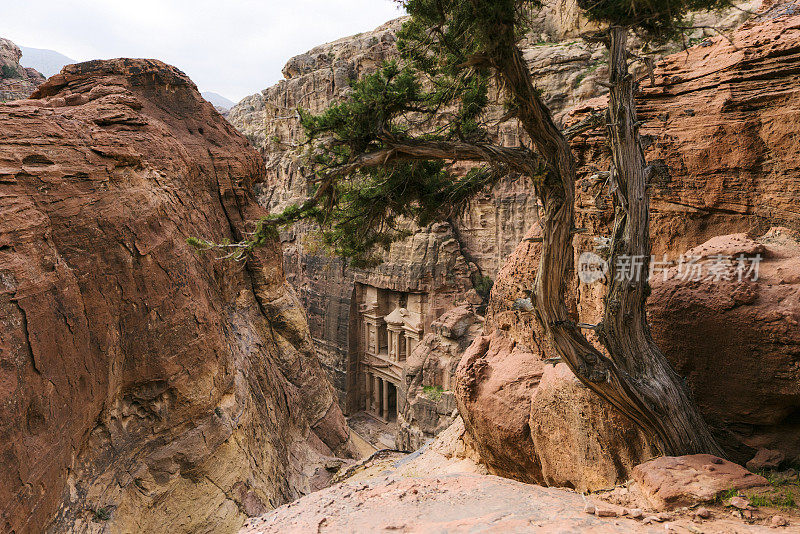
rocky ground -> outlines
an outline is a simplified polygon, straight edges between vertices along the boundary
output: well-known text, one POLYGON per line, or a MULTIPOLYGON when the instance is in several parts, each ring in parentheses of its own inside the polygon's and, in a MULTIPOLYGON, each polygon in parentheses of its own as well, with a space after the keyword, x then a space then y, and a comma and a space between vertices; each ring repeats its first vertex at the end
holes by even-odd
MULTIPOLYGON (((778 487, 737 465, 709 455, 658 459, 640 466, 632 482, 626 485, 588 495, 569 490, 532 485, 486 474, 462 440, 464 426, 457 422, 433 442, 415 454, 381 453, 345 471, 342 482, 247 522, 239 534, 261 534, 285 532, 388 532, 425 533, 429 532, 654 533, 754 534, 779 531, 800 532, 800 513, 759 495, 778 495, 778 487)), ((799 485, 796 472, 789 471, 784 485, 799 485)))

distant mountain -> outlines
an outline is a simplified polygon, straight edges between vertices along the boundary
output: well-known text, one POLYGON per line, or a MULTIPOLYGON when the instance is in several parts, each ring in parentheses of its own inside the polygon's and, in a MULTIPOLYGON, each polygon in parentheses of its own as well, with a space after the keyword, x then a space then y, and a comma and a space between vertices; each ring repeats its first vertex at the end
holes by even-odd
POLYGON ((76 63, 76 61, 64 55, 52 50, 27 47, 21 46, 22 53, 23 53, 20 64, 25 67, 31 67, 48 77, 58 73, 64 65, 76 63))
POLYGON ((217 108, 221 108, 227 111, 235 105, 235 103, 227 98, 217 93, 213 92, 202 92, 201 95, 208 101, 217 108))

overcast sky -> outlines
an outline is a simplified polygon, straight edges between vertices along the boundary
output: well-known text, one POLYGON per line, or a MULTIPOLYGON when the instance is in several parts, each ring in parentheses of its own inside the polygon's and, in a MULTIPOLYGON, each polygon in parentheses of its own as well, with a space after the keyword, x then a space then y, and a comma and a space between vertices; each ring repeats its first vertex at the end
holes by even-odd
POLYGON ((266 88, 282 78, 280 71, 288 59, 317 45, 350 35, 371 30, 383 23, 402 14, 392 0, 20 0, 3 1, 0 35, 24 46, 51 49, 78 61, 101 58, 130 57, 156 58, 176 66, 188 74, 202 91, 214 91, 235 101, 266 88))

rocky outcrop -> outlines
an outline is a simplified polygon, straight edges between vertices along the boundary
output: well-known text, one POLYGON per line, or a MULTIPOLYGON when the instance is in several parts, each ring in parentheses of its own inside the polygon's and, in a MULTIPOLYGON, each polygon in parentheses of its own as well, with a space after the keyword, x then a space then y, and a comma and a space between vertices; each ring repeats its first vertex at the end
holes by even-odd
POLYGON ((464 351, 479 334, 482 329, 482 320, 467 306, 459 306, 445 313, 430 325, 432 332, 425 336, 409 357, 404 368, 398 417, 396 445, 399 450, 413 451, 451 425, 458 414, 455 396, 455 372, 464 351))
MULTIPOLYGON (((800 188, 798 145, 792 140, 799 121, 800 97, 795 74, 800 65, 800 17, 793 4, 774 7, 727 38, 713 38, 666 59, 656 67, 653 86, 645 80, 639 102, 651 176, 653 254, 660 259, 664 253, 674 262, 683 253, 716 235, 740 231, 759 236, 776 223, 790 227, 778 235, 800 228, 797 205, 800 188)), ((469 434, 485 447, 477 447, 494 471, 525 480, 545 480, 544 465, 551 465, 550 480, 565 484, 579 478, 594 486, 602 477, 625 479, 633 465, 647 458, 648 447, 633 426, 574 383, 567 388, 569 373, 550 372, 559 385, 546 390, 559 393, 558 401, 544 401, 544 368, 554 355, 544 342, 533 317, 529 291, 533 287, 538 253, 537 228, 533 228, 496 278, 486 323, 486 337, 477 339, 465 355, 458 375, 461 412, 469 434), (586 429, 596 445, 581 449, 600 451, 599 465, 615 466, 610 470, 590 468, 579 459, 565 459, 564 450, 576 450, 581 438, 566 427, 586 429), (568 434, 559 442, 535 442, 560 430, 568 434), (578 408, 570 418, 543 407, 578 408), (502 375, 512 359, 519 370, 502 375), (485 402, 496 402, 503 407, 487 408, 485 402), (611 426, 602 423, 616 417, 620 420, 611 426)), ((650 306, 654 336, 690 385, 705 416, 714 424, 724 445, 744 463, 758 447, 785 448, 788 459, 796 452, 797 421, 796 286, 796 245, 772 233, 758 244, 741 236, 724 238, 725 249, 751 252, 760 245, 765 252, 765 277, 756 282, 741 284, 675 280, 662 284, 654 279, 650 306)), ((609 165, 603 137, 588 135, 573 143, 582 161, 577 225, 589 232, 576 238, 575 263, 583 251, 601 252, 597 239, 609 236, 613 215, 607 189, 595 174, 609 165)), ((568 304, 583 323, 599 322, 605 283, 586 284, 576 280, 568 289, 568 304)), ((574 114, 602 107, 600 99, 574 114)), ((705 245, 717 251, 716 240, 705 245)))
POLYGON ((20 60, 22 56, 22 52, 18 46, 10 40, 0 37, 0 103, 29 97, 45 80, 45 77, 33 68, 25 68, 20 65, 20 60))
POLYGON ((28 99, 0 105, 0 402, 2 529, 9 532, 221 532, 237 530, 247 516, 256 515, 319 487, 329 475, 321 461, 346 447, 348 432, 334 393, 316 359, 302 308, 284 279, 279 243, 271 243, 244 264, 197 255, 185 241, 189 236, 238 240, 262 211, 252 195, 253 186, 265 176, 261 157, 199 94, 193 83, 180 71, 157 61, 120 59, 67 66, 28 99))
MULTIPOLYGON (((653 288, 650 309, 654 337, 685 378, 710 422, 733 433, 721 438, 730 447, 783 448, 789 460, 797 454, 797 414, 796 365, 796 283, 792 278, 795 244, 789 235, 800 230, 797 202, 800 191, 799 149, 793 138, 800 124, 800 92, 794 75, 800 66, 800 7, 790 1, 771 8, 725 38, 713 38, 666 59, 654 69, 654 84, 645 81, 639 100, 647 158, 653 170, 649 190, 652 201, 651 232, 655 258, 677 261, 683 253, 691 257, 709 248, 725 255, 727 250, 750 254, 769 246, 772 252, 764 252, 764 277, 752 284, 728 280, 677 280, 673 273, 661 272, 651 281, 653 288), (788 227, 776 234, 766 234, 772 226, 788 227), (741 232, 751 236, 729 236, 741 232), (774 410, 763 407, 774 402, 774 410)), ((593 234, 579 240, 576 253, 595 249, 594 237, 610 235, 606 223, 612 217, 606 199, 599 209, 593 199, 599 191, 585 179, 578 226, 590 228, 593 234)), ((581 319, 591 323, 598 319, 598 295, 602 294, 604 284, 578 285, 581 319)), ((583 157, 602 162, 601 140, 589 137, 581 147, 583 157)), ((736 460, 744 463, 755 453, 755 449, 738 452, 736 460)), ((602 165, 583 167, 587 175, 602 165)))

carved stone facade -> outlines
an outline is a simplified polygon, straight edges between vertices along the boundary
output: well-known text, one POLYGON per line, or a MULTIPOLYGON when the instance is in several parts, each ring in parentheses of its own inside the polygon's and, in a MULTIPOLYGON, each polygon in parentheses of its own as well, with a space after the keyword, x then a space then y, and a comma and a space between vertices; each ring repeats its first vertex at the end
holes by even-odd
POLYGON ((355 325, 356 338, 351 356, 350 368, 356 371, 347 394, 353 411, 364 410, 387 421, 396 421, 402 395, 405 389, 402 380, 405 363, 421 340, 425 329, 425 314, 429 296, 424 293, 411 293, 388 290, 358 283, 355 291, 357 304, 355 316, 350 319, 355 325))

